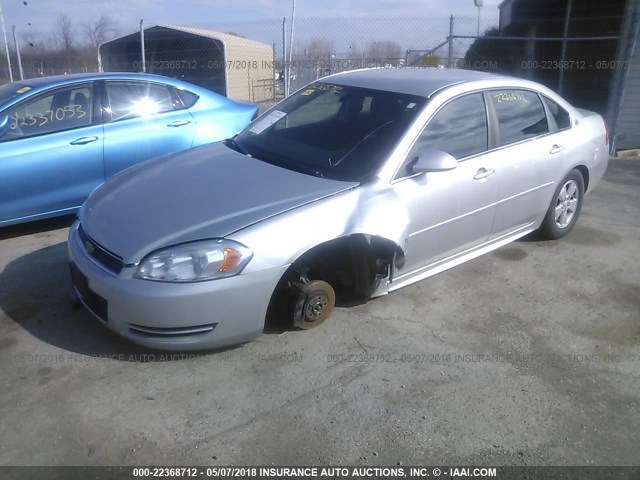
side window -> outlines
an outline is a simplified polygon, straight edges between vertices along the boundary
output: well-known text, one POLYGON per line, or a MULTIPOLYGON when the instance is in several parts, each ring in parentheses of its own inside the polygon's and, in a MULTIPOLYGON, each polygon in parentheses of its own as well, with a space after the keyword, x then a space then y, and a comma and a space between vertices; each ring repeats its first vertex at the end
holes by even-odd
POLYGON ((545 104, 546 102, 547 107, 555 121, 558 130, 562 130, 570 127, 571 126, 569 113, 552 100, 546 97, 543 97, 545 104))
POLYGON ((174 110, 174 103, 171 92, 167 86, 153 83, 120 81, 107 81, 106 86, 108 107, 108 111, 111 115, 113 121, 129 118, 148 116, 174 110))
POLYGON ((51 93, 40 96, 5 112, 11 119, 10 130, 0 140, 2 142, 61 131, 90 125, 92 121, 92 84, 87 84, 57 90, 51 93))
POLYGON ((190 108, 196 103, 199 98, 199 96, 187 90, 176 88, 174 88, 174 92, 178 97, 182 105, 177 106, 177 108, 190 108))
POLYGON ((412 155, 419 155, 421 151, 428 148, 440 150, 450 154, 458 160, 488 150, 488 128, 484 100, 481 93, 467 95, 453 100, 440 109, 429 122, 419 138, 416 146, 412 155))
POLYGON ((532 92, 521 90, 501 90, 491 92, 492 101, 496 111, 500 135, 500 145, 506 145, 517 142, 549 132, 544 108, 538 95, 532 92))

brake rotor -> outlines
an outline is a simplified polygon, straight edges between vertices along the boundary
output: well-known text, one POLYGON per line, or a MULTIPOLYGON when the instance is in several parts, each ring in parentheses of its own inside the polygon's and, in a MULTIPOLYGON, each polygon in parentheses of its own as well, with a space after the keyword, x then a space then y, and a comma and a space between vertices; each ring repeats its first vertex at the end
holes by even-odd
POLYGON ((294 311, 294 326, 304 329, 309 329, 317 327, 325 321, 332 311, 335 304, 335 293, 331 285, 326 282, 319 280, 314 280, 304 284, 297 284, 299 294, 294 311))

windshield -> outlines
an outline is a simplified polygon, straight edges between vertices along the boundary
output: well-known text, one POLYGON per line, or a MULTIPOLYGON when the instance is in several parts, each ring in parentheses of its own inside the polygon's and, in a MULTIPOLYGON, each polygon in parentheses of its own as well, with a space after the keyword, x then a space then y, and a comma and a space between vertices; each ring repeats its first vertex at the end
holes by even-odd
POLYGON ((31 87, 21 84, 15 83, 11 83, 0 86, 0 109, 4 103, 12 99, 13 98, 23 94, 32 89, 31 87))
POLYGON ((304 173, 345 181, 360 181, 378 171, 409 125, 415 118, 426 102, 426 98, 422 97, 376 90, 317 82, 277 104, 275 108, 248 127, 233 140, 227 143, 230 147, 261 160, 304 173))

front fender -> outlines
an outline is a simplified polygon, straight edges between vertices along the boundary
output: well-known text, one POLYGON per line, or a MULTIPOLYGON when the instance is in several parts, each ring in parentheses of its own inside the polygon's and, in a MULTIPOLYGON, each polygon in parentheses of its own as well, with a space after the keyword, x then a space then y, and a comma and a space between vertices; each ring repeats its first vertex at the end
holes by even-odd
POLYGON ((384 239, 393 243, 398 251, 406 253, 409 219, 408 212, 390 188, 378 189, 373 186, 361 186, 325 199, 288 211, 232 234, 229 238, 240 242, 252 249, 254 256, 245 269, 247 273, 291 264, 314 247, 332 240, 355 234, 363 234, 384 239))

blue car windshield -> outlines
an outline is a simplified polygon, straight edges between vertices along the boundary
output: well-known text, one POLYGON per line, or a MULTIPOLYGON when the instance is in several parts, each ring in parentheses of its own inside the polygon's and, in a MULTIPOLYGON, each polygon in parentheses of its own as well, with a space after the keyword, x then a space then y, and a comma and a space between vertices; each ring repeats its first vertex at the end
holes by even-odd
POLYGON ((307 174, 347 181, 360 181, 377 172, 382 166, 395 146, 426 103, 427 99, 423 97, 378 90, 317 82, 286 99, 239 134, 228 146, 258 159, 307 174))
POLYGON ((28 92, 32 88, 26 85, 16 83, 13 83, 0 86, 0 109, 4 103, 12 99, 28 92))

